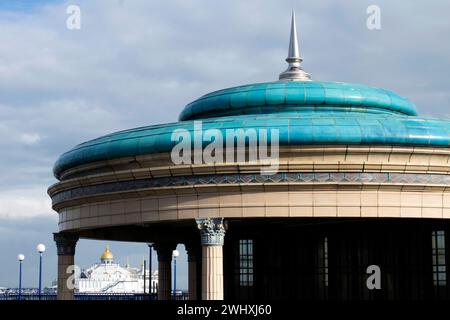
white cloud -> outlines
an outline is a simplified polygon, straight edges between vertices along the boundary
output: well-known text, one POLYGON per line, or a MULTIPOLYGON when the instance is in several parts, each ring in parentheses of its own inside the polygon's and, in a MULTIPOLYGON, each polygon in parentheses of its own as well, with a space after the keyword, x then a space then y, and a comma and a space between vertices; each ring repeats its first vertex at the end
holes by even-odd
POLYGON ((37 133, 24 133, 20 135, 20 139, 23 143, 27 145, 31 145, 35 144, 41 140, 41 136, 37 133))
POLYGON ((57 215, 51 208, 51 200, 46 196, 46 186, 34 187, 0 191, 0 218, 7 219, 26 219, 40 217, 57 217, 57 215))

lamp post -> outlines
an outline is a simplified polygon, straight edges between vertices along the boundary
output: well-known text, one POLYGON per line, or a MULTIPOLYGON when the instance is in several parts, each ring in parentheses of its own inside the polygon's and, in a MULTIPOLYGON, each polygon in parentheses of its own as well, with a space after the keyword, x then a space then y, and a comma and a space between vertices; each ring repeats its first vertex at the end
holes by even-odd
POLYGON ((176 295, 177 281, 176 276, 177 272, 176 271, 176 259, 179 255, 179 251, 178 250, 174 250, 173 252, 174 264, 174 276, 173 293, 173 300, 176 300, 176 295))
POLYGON ((149 297, 151 300, 152 288, 152 253, 153 243, 149 242, 151 243, 147 243, 147 244, 149 248, 149 297))
POLYGON ((143 289, 144 293, 144 297, 145 297, 146 291, 146 261, 144 258, 143 263, 143 274, 144 282, 143 286, 144 285, 143 289))
POLYGON ((17 258, 18 258, 19 262, 19 285, 18 300, 21 300, 22 296, 22 264, 25 257, 23 254, 19 254, 17 258))
POLYGON ((37 249, 37 250, 39 254, 39 287, 38 292, 39 300, 41 300, 42 282, 42 255, 45 251, 46 248, 44 244, 38 244, 37 249))

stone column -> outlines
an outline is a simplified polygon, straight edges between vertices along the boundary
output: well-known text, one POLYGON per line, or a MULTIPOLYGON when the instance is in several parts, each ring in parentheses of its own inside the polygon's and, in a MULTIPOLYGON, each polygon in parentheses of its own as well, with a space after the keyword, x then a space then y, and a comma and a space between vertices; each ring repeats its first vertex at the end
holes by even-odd
POLYGON ((223 300, 223 248, 225 233, 225 229, 223 223, 223 218, 200 218, 195 220, 200 231, 202 248, 202 300, 223 300))
POLYGON ((198 289, 198 280, 199 280, 197 276, 199 271, 199 262, 201 258, 201 246, 197 243, 190 242, 185 244, 186 249, 188 257, 188 286, 189 300, 199 300, 198 292, 197 287, 198 289))
POLYGON ((78 236, 73 234, 54 233, 54 240, 57 246, 58 264, 57 292, 57 300, 74 300, 75 279, 74 278, 74 268, 75 260, 74 262, 75 250, 76 244, 78 240, 78 236), (73 280, 69 282, 71 275, 73 280))
POLYGON ((171 300, 171 294, 172 278, 171 269, 172 253, 176 248, 176 244, 159 243, 154 245, 154 249, 156 250, 158 258, 158 300, 171 300))

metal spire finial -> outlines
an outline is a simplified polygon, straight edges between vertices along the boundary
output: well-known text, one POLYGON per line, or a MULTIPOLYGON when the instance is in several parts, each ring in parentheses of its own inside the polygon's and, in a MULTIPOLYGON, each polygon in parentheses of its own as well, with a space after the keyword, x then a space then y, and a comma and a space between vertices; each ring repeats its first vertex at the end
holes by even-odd
POLYGON ((294 9, 292 12, 291 30, 290 33, 290 39, 288 56, 285 60, 288 62, 288 66, 287 70, 280 74, 279 78, 280 80, 303 81, 311 81, 311 76, 303 70, 300 66, 300 64, 303 60, 300 55, 298 41, 296 26, 295 15, 294 9))

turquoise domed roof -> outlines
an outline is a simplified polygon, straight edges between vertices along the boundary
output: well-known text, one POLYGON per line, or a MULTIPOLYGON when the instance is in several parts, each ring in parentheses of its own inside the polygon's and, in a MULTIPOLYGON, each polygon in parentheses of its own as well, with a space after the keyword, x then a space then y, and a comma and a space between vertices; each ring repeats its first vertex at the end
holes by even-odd
POLYGON ((414 104, 402 97, 390 91, 358 84, 332 82, 310 81, 310 75, 300 67, 300 58, 294 22, 291 29, 291 42, 287 61, 289 65, 287 70, 280 74, 280 81, 245 85, 213 92, 205 95, 186 106, 180 115, 179 122, 138 128, 117 132, 80 144, 59 157, 54 167, 54 176, 59 179, 63 172, 81 165, 127 157, 132 157, 171 151, 178 142, 171 138, 176 129, 186 129, 193 139, 199 133, 196 124, 201 119, 202 131, 216 129, 224 133, 229 129, 251 128, 257 131, 258 138, 260 132, 277 129, 279 133, 279 145, 284 146, 313 145, 393 145, 446 147, 450 146, 450 121, 435 119, 425 119, 418 117, 414 104))
POLYGON ((224 116, 248 114, 263 114, 279 112, 332 111, 383 113, 416 116, 417 112, 414 104, 402 97, 390 91, 382 89, 369 87, 364 85, 335 82, 307 81, 277 81, 273 82, 246 85, 213 92, 205 95, 186 106, 179 117, 181 121, 224 116))
POLYGON ((60 156, 54 167, 54 173, 57 178, 66 170, 76 166, 105 160, 171 151, 176 142, 171 139, 172 133, 177 129, 187 129, 194 138, 194 122, 202 119, 202 130, 218 129, 224 134, 226 129, 252 128, 256 130, 275 128, 279 130, 279 145, 335 144, 383 145, 450 146, 450 121, 418 118, 414 104, 392 92, 360 85, 329 82, 287 82, 283 81, 241 86, 211 93, 187 105, 180 116, 180 122, 136 128, 113 133, 81 144, 60 156))

